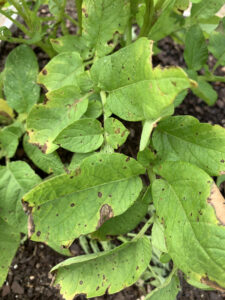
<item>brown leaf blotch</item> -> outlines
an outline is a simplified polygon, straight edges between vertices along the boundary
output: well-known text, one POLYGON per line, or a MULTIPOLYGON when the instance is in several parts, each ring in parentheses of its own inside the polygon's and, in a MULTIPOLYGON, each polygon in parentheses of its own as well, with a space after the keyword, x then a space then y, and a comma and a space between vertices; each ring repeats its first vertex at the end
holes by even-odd
POLYGON ((95 229, 97 229, 102 226, 105 222, 114 216, 114 214, 111 206, 107 204, 105 204, 101 207, 100 212, 100 218, 98 222, 97 228, 95 229))
POLYGON ((221 225, 225 225, 225 210, 224 203, 225 199, 224 198, 220 192, 220 191, 216 185, 215 183, 212 185, 210 197, 207 198, 207 203, 211 205, 214 208, 217 220, 219 221, 221 225))
POLYGON ((35 227, 32 214, 30 213, 29 212, 28 219, 28 238, 29 238, 33 235, 35 231, 35 227))
POLYGON ((43 75, 47 75, 47 70, 45 69, 43 69, 42 73, 43 75))

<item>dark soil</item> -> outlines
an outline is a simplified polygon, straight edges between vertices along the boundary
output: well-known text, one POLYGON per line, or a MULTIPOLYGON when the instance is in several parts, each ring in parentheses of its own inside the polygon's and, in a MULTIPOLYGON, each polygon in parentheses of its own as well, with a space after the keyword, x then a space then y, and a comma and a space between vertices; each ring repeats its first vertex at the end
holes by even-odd
MULTIPOLYGON (((53 276, 49 271, 55 265, 65 259, 65 257, 57 253, 44 244, 34 242, 27 240, 18 250, 16 255, 13 261, 5 284, 0 291, 0 299, 7 300, 17 299, 26 300, 30 299, 45 300, 47 299, 52 300, 62 299, 58 291, 50 285, 53 280, 53 276)), ((182 104, 176 110, 176 114, 189 114, 194 116, 203 122, 209 122, 213 124, 219 124, 225 127, 225 84, 219 83, 212 84, 218 93, 218 101, 214 106, 210 107, 190 92, 182 104)), ((158 56, 154 58, 154 64, 168 65, 176 65, 185 66, 182 54, 183 46, 175 45, 170 38, 165 38, 158 46, 163 50, 158 56)), ((220 300, 225 299, 225 296, 218 292, 208 292, 194 288, 186 283, 181 275, 182 290, 177 297, 178 300, 220 300)), ((143 299, 142 292, 135 284, 121 292, 113 295, 107 295, 96 298, 99 300, 107 299, 108 300, 132 300, 143 299)), ((128 140, 127 151, 130 156, 135 156, 138 143, 137 135, 140 131, 140 124, 134 123, 126 126, 132 131, 128 140)), ((5 59, 8 54, 16 45, 9 44, 5 43, 0 50, 1 55, 0 66, 0 72, 3 68, 5 59)), ((38 49, 34 49, 39 58, 40 68, 44 66, 48 60, 47 56, 38 49)), ((80 255, 82 251, 78 244, 74 244, 74 255, 80 255)), ((217 74, 225 75, 225 70, 219 69, 217 74)), ((85 298, 81 296, 76 300, 84 300, 85 298)))

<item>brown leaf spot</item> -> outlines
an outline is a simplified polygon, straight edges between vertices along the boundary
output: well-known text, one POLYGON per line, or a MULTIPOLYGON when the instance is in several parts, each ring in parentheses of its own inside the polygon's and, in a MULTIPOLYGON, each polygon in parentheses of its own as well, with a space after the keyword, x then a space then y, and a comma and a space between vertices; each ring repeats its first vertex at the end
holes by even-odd
POLYGON ((35 231, 35 227, 32 214, 30 213, 29 212, 28 219, 28 238, 29 238, 33 235, 35 231))
POLYGON ((76 205, 73 203, 71 203, 70 206, 73 207, 76 205))
POLYGON ((43 75, 47 75, 47 70, 45 69, 43 69, 42 73, 43 75))
POLYGON ((100 287, 98 286, 97 285, 96 291, 98 291, 100 287))
POLYGON ((216 282, 212 281, 207 277, 202 277, 201 280, 202 283, 207 285, 219 291, 224 292, 225 292, 225 289, 219 286, 216 282))
POLYGON ((120 128, 117 128, 114 132, 116 133, 114 134, 119 134, 120 132, 120 128))
POLYGON ((100 218, 98 222, 97 228, 95 229, 97 229, 102 226, 104 222, 105 222, 114 216, 114 214, 112 208, 112 207, 107 204, 105 204, 101 207, 100 212, 100 218))
POLYGON ((58 40, 51 40, 51 42, 56 44, 60 44, 58 40))
POLYGON ((177 83, 173 81, 172 80, 172 83, 176 88, 177 84, 177 83))
POLYGON ((224 204, 223 204, 225 200, 215 183, 212 185, 210 197, 207 198, 207 203, 211 205, 214 209, 215 211, 216 217, 220 223, 221 225, 225 225, 225 209, 224 204))
POLYGON ((219 162, 224 163, 225 161, 224 159, 223 159, 219 162))
POLYGON ((101 198, 102 197, 102 193, 100 192, 98 192, 98 197, 101 198))
POLYGON ((39 231, 37 231, 36 235, 39 237, 41 234, 41 232, 39 231))
POLYGON ((83 281, 80 281, 79 284, 82 285, 83 285, 83 281))
POLYGON ((38 147, 41 151, 41 152, 45 154, 47 149, 47 143, 46 143, 43 145, 42 145, 39 143, 31 143, 34 145, 38 147))
POLYGON ((75 169, 75 175, 77 176, 81 174, 81 168, 79 167, 75 169))
POLYGON ((127 157, 126 160, 127 163, 130 159, 130 157, 127 157))

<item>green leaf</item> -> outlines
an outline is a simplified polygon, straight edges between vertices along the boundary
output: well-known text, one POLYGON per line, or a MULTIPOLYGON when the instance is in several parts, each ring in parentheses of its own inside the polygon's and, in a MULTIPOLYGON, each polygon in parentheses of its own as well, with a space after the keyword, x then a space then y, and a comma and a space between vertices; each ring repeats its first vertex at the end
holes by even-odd
POLYGON ((11 51, 7 58, 5 66, 4 75, 4 91, 8 105, 19 113, 25 113, 29 112, 34 104, 38 101, 40 94, 40 87, 36 83, 38 72, 38 66, 37 59, 34 53, 31 48, 25 45, 21 45, 11 51))
POLYGON ((214 105, 218 98, 217 92, 213 89, 212 85, 210 84, 199 76, 197 81, 198 85, 197 87, 193 87, 192 90, 195 95, 206 102, 207 104, 211 106, 214 105))
POLYGON ((102 144, 104 139, 103 136, 103 129, 100 122, 95 119, 82 119, 76 121, 67 127, 58 135, 54 141, 59 146, 72 152, 82 153, 86 153, 91 152, 99 148, 102 144))
POLYGON ((121 154, 104 154, 100 153, 90 156, 82 161, 80 167, 71 173, 57 176, 44 182, 29 192, 24 198, 32 209, 32 214, 35 226, 35 230, 32 236, 32 240, 48 242, 52 240, 59 243, 64 244, 82 235, 90 233, 96 230, 106 221, 112 217, 124 213, 134 202, 137 198, 142 188, 142 184, 141 179, 137 176, 145 172, 144 168, 134 160, 121 154))
POLYGON ((72 300, 77 295, 85 294, 87 298, 95 297, 103 295, 107 292, 109 294, 115 293, 135 283, 147 267, 151 258, 151 249, 149 240, 145 237, 144 237, 136 241, 126 243, 112 250, 93 254, 85 255, 69 259, 59 264, 52 269, 52 271, 57 271, 55 284, 60 286, 63 297, 67 300, 72 300))
POLYGON ((93 99, 90 99, 92 97, 89 97, 89 101, 88 107, 86 112, 84 116, 86 118, 97 118, 101 116, 103 111, 102 108, 102 104, 100 100, 95 98, 96 96, 96 94, 92 95, 94 96, 93 99))
POLYGON ((122 49, 111 55, 98 60, 93 66, 91 70, 91 75, 93 80, 99 88, 109 93, 107 100, 110 110, 116 115, 123 119, 130 121, 151 120, 156 120, 160 117, 168 114, 168 108, 172 108, 169 113, 173 113, 173 101, 179 92, 190 86, 190 81, 184 72, 179 68, 174 67, 165 69, 164 70, 159 67, 152 69, 151 61, 152 49, 152 43, 145 38, 141 38, 134 43, 122 49))
POLYGON ((135 202, 127 211, 120 215, 116 217, 112 218, 107 221, 95 232, 91 234, 91 237, 96 239, 105 240, 110 236, 122 235, 127 233, 133 230, 143 219, 147 213, 148 211, 148 207, 151 200, 150 192, 149 188, 144 195, 140 195, 138 199, 135 202))
POLYGON ((190 277, 195 280, 199 281, 212 287, 225 287, 225 229, 223 225, 225 224, 225 217, 224 199, 212 179, 202 170, 195 166, 185 162, 166 162, 153 170, 163 179, 153 181, 152 186, 152 195, 157 214, 162 221, 165 229, 166 243, 168 251, 175 265, 190 277))
POLYGON ((21 137, 24 131, 24 128, 21 122, 16 122, 4 128, 0 131, 0 147, 2 151, 2 155, 7 157, 10 158, 14 156, 18 146, 20 137, 21 137))
POLYGON ((80 119, 82 115, 86 112, 88 104, 88 100, 86 96, 82 98, 78 89, 72 86, 68 86, 46 94, 49 99, 46 104, 41 104, 34 106, 27 118, 27 128, 30 139, 29 142, 35 144, 45 153, 50 153, 54 151, 59 147, 53 143, 53 142, 63 129, 67 127, 75 121, 80 119))
POLYGON ((204 0, 199 3, 193 4, 192 7, 191 14, 191 18, 201 19, 205 19, 210 17, 216 14, 224 4, 224 0, 209 0, 211 1, 207 1, 207 6, 204 0))
POLYGON ((37 184, 41 182, 41 179, 34 172, 25 162, 21 161, 10 162, 7 166, 0 166, 0 200, 1 198, 0 207, 0 218, 1 218, 10 225, 18 228, 18 231, 27 232, 27 219, 26 215, 23 210, 21 200, 23 195, 27 192, 37 184))
POLYGON ((75 52, 64 52, 59 54, 52 59, 44 68, 40 73, 38 77, 38 83, 42 84, 46 87, 48 91, 52 91, 67 86, 75 85, 76 87, 78 84, 78 77, 84 72, 84 68, 82 60, 79 53, 75 52))
POLYGON ((217 183, 216 181, 218 188, 225 180, 225 174, 222 175, 217 178, 217 183))
POLYGON ((217 176, 225 172, 225 129, 218 125, 212 125, 204 123, 199 123, 199 121, 193 117, 189 116, 177 116, 175 117, 169 117, 159 123, 153 134, 153 144, 158 156, 162 160, 178 161, 180 160, 189 162, 198 166, 213 176, 217 176))
POLYGON ((145 299, 148 300, 148 299, 151 300, 175 300, 177 299, 177 295, 181 289, 180 286, 179 278, 175 275, 170 278, 161 286, 152 291, 149 295, 147 295, 145 299))
POLYGON ((100 0, 96 1, 88 0, 83 0, 82 5, 82 37, 87 43, 90 49, 94 52, 96 56, 101 57, 111 52, 116 45, 113 41, 111 46, 106 43, 114 39, 114 35, 123 33, 127 25, 130 15, 130 1, 124 0, 100 0))
POLYGON ((11 264, 11 262, 15 255, 18 247, 20 243, 20 235, 18 231, 17 231, 12 227, 0 218, 0 237, 1 235, 0 244, 0 250, 1 254, 0 259, 0 287, 2 286, 5 280, 8 273, 9 268, 11 264))
POLYGON ((84 159, 96 153, 94 152, 91 152, 87 153, 74 153, 72 157, 72 159, 68 168, 70 172, 75 170, 81 163, 84 159))
POLYGON ((29 141, 29 137, 25 134, 23 141, 23 147, 26 154, 33 162, 35 165, 43 171, 49 174, 52 173, 56 174, 56 175, 64 173, 65 171, 63 164, 57 152, 55 152, 48 154, 43 154, 41 150, 34 145, 32 145, 29 141))
POLYGON ((223 33, 214 31, 210 36, 209 39, 209 47, 208 45, 209 50, 215 57, 218 60, 217 65, 225 65, 225 34, 223 33))
POLYGON ((208 51, 206 41, 202 31, 199 25, 193 25, 187 32, 186 34, 185 43, 184 58, 187 65, 189 69, 194 70, 196 71, 201 69, 206 63, 208 58, 208 51))
POLYGON ((175 99, 174 102, 174 106, 177 107, 182 103, 186 96, 187 96, 188 92, 189 91, 185 90, 180 93, 178 95, 175 99))
POLYGON ((104 123, 104 127, 106 136, 106 140, 109 145, 110 145, 115 149, 119 149, 117 148, 124 144, 129 134, 129 132, 123 124, 118 120, 114 118, 107 118, 104 123))

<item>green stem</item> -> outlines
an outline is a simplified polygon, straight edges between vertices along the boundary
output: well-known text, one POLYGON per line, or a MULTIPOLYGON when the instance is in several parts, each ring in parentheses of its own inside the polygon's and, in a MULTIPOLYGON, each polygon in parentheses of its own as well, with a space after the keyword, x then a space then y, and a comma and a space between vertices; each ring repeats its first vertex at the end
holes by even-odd
POLYGON ((79 23, 69 15, 66 13, 64 13, 64 16, 72 23, 76 26, 78 27, 79 25, 79 23))
POLYGON ((82 0, 75 0, 75 4, 78 17, 78 21, 79 27, 78 34, 81 35, 82 35, 82 0))
POLYGON ((209 75, 210 76, 205 75, 203 76, 199 76, 200 78, 206 80, 206 81, 215 82, 225 82, 225 76, 221 76, 209 75))
POLYGON ((28 29, 27 31, 27 28, 16 20, 11 17, 7 12, 1 9, 0 8, 0 13, 10 20, 22 31, 27 35, 30 36, 30 33, 28 29))
POLYGON ((21 8, 20 3, 19 5, 16 1, 12 0, 8 0, 8 1, 11 5, 15 7, 18 12, 18 13, 21 17, 25 19, 26 17, 22 9, 21 8))
POLYGON ((147 170, 150 182, 150 183, 154 183, 152 182, 156 180, 156 176, 152 169, 153 168, 148 168, 148 170, 147 170))
POLYGON ((51 58, 55 56, 56 54, 56 53, 52 47, 50 43, 48 44, 41 41, 35 44, 35 45, 39 47, 51 58))
POLYGON ((145 13, 144 20, 142 27, 140 31, 139 37, 148 36, 148 34, 151 28, 153 16, 154 16, 154 0, 145 0, 146 4, 146 9, 145 13))
POLYGON ((155 219, 155 218, 154 214, 145 224, 133 240, 136 240, 142 237, 148 229, 153 223, 155 219))

